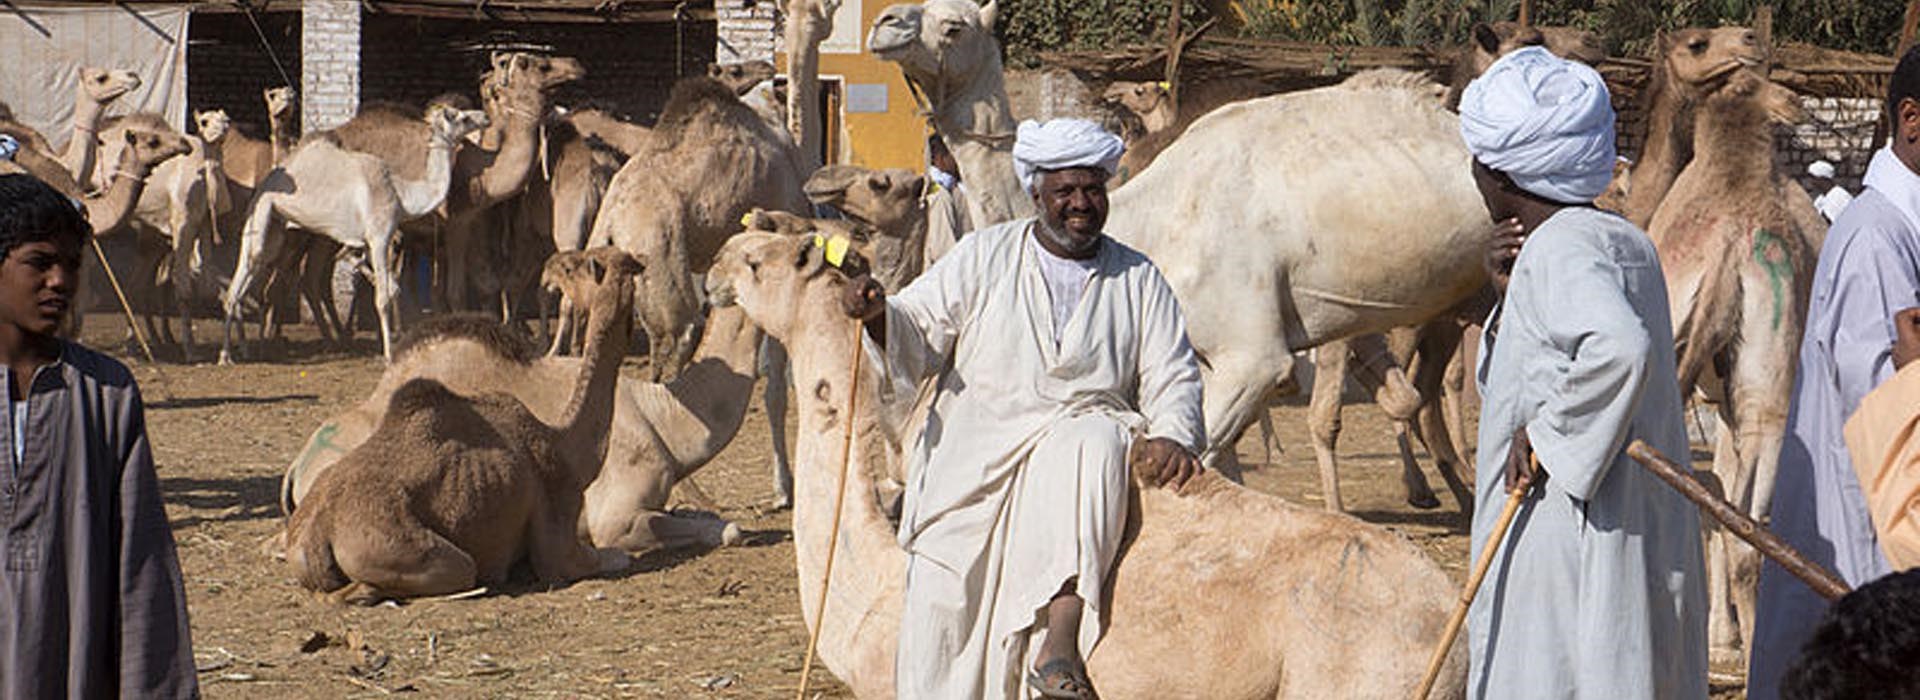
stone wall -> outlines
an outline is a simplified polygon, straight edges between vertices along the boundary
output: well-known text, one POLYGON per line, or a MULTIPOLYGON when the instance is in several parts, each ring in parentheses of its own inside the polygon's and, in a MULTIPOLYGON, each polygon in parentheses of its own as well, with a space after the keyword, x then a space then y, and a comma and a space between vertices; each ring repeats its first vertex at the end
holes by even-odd
POLYGON ((715 0, 717 32, 713 61, 721 64, 760 60, 773 61, 776 53, 782 48, 783 39, 777 19, 779 0, 715 0))
POLYGON ((1778 130, 1776 138, 1779 148, 1775 159, 1787 173, 1807 185, 1806 166, 1816 160, 1824 159, 1836 166, 1838 183, 1857 193, 1873 151, 1872 140, 1884 100, 1869 98, 1803 98, 1803 104, 1811 117, 1806 123, 1778 130))
POLYGON ((301 50, 301 122, 307 131, 333 128, 351 118, 357 111, 360 99, 362 14, 359 0, 304 0, 302 4, 301 50))

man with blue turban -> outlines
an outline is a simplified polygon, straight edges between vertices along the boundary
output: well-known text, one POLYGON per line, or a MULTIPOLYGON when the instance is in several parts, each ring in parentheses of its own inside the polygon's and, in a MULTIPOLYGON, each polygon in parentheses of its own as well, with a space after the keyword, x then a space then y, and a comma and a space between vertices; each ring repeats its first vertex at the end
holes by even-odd
POLYGON ((1485 326, 1478 367, 1483 406, 1479 425, 1473 551, 1481 551, 1512 487, 1531 471, 1534 483, 1469 611, 1470 695, 1477 698, 1706 698, 1706 610, 1700 523, 1694 506, 1624 455, 1625 446, 1639 439, 1685 464, 1688 454, 1664 276, 1649 237, 1629 222, 1591 205, 1608 184, 1614 159, 1614 115, 1603 80, 1594 70, 1532 46, 1504 56, 1465 89, 1460 109, 1462 135, 1474 159, 1473 175, 1494 220, 1504 222, 1489 248, 1488 269, 1503 297, 1485 326))
POLYGON ((1106 236, 1106 184, 1123 149, 1119 139, 1083 119, 1020 124, 1013 152, 1017 173, 1041 214, 971 232, 913 283, 889 296, 868 278, 848 286, 846 312, 864 320, 891 380, 936 386, 928 418, 908 452, 907 486, 898 535, 908 559, 896 670, 896 697, 934 699, 1097 698, 1083 663, 1102 636, 1107 584, 1125 526, 1130 468, 1146 483, 1178 489, 1196 470, 1204 442, 1200 373, 1177 300, 1153 264, 1142 254, 1106 236))

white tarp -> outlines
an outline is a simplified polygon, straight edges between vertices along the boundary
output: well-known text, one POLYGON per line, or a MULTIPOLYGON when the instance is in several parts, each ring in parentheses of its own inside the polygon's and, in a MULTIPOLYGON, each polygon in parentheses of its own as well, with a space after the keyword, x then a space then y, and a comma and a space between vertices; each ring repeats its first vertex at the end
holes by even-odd
POLYGON ((189 5, 46 5, 20 0, 0 4, 0 101, 10 106, 18 120, 42 132, 56 148, 63 148, 72 133, 71 123, 81 70, 86 67, 132 70, 140 76, 143 86, 108 105, 107 116, 142 111, 159 112, 176 128, 184 131, 189 5))

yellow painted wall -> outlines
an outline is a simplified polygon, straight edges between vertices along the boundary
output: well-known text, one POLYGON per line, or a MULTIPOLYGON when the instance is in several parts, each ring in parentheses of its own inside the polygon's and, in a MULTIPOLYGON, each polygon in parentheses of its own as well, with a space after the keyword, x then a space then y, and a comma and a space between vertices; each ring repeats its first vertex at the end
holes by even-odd
MULTIPOLYGON (((833 160, 872 168, 904 168, 918 172, 925 168, 925 137, 928 131, 924 120, 916 115, 917 107, 898 66, 881 60, 865 51, 866 34, 874 19, 895 0, 842 0, 847 5, 860 4, 858 22, 849 22, 853 14, 849 8, 836 17, 834 35, 823 47, 819 70, 824 81, 839 79, 844 87, 837 121, 841 126, 841 154, 833 160), (848 111, 848 95, 853 85, 881 85, 885 87, 886 111, 865 113, 848 111), (846 48, 857 47, 858 53, 829 53, 836 41, 846 48)), ((777 64, 784 70, 786 58, 784 53, 776 57, 777 64)))

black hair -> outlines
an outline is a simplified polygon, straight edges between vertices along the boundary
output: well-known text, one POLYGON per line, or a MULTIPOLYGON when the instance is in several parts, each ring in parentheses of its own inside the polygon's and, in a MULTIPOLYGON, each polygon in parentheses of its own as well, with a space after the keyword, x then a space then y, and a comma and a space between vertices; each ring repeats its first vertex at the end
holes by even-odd
POLYGON ((1914 100, 1920 103, 1920 45, 1916 45, 1908 50, 1900 59, 1889 80, 1887 98, 1885 105, 1889 123, 1894 125, 1896 137, 1900 102, 1904 100, 1914 100))
POLYGON ((1888 575, 1864 585, 1835 602, 1803 648, 1800 658, 1787 670, 1781 686, 1781 697, 1788 700, 1837 700, 1847 698, 1879 698, 1893 700, 1920 698, 1920 675, 1913 671, 1920 666, 1920 568, 1888 575))
POLYGON ((927 142, 930 154, 947 153, 951 156, 951 153, 940 134, 934 133, 927 136, 927 142))
POLYGON ((17 247, 27 243, 58 240, 69 237, 83 242, 93 232, 78 203, 30 174, 0 174, 0 259, 4 259, 17 247))

